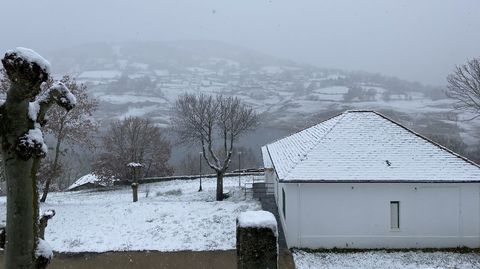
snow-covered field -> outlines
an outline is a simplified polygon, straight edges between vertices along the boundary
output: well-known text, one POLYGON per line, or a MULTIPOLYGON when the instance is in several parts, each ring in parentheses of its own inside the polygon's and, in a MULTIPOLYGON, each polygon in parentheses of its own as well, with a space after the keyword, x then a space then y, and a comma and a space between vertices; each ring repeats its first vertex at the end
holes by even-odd
MULTIPOLYGON (((236 241, 235 237, 236 219, 240 212, 260 209, 260 204, 256 201, 249 198, 245 200, 244 194, 238 187, 238 177, 224 179, 224 191, 229 191, 233 196, 222 202, 215 202, 215 179, 203 179, 203 192, 198 192, 199 180, 180 180, 140 185, 139 190, 139 201, 133 204, 131 189, 127 187, 113 191, 85 191, 58 193, 51 193, 41 210, 56 209, 56 215, 48 224, 46 232, 46 240, 56 252, 94 252, 140 250, 174 251, 179 250, 215 250, 234 249, 236 241)), ((0 224, 5 221, 6 203, 5 197, 0 197, 0 224)), ((241 181, 252 180, 247 175, 241 181)))
POLYGON ((432 268, 445 269, 467 269, 480 268, 480 255, 476 253, 431 252, 409 251, 411 252, 395 252, 375 251, 352 253, 310 253, 296 249, 293 254, 294 259, 297 269, 315 269, 319 268, 330 269, 344 269, 348 268, 365 269, 411 269, 415 268, 428 269, 432 268))

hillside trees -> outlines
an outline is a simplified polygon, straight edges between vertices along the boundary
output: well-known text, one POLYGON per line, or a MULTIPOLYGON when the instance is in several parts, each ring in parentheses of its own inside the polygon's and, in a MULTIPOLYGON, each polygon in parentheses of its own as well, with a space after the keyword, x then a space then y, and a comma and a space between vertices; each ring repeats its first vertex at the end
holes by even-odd
POLYGON ((131 173, 126 164, 133 163, 139 163, 143 165, 141 177, 158 176, 165 176, 173 174, 173 169, 168 163, 171 152, 171 145, 163 136, 163 130, 159 127, 153 124, 150 120, 137 117, 129 117, 122 120, 118 120, 111 123, 102 141, 104 152, 100 153, 94 164, 94 172, 102 178, 107 180, 111 178, 122 179, 130 179, 131 173))
POLYGON ((63 83, 55 83, 41 94, 41 84, 49 79, 49 64, 42 57, 32 50, 23 48, 7 51, 2 61, 6 76, 10 82, 5 101, 0 102, 0 131, 1 153, 3 158, 7 188, 7 217, 5 263, 7 269, 20 268, 46 268, 52 256, 47 243, 39 235, 39 212, 37 182, 37 174, 41 159, 46 156, 47 150, 41 129, 46 123, 45 119, 47 112, 54 103, 68 111, 72 109, 76 102, 75 98, 63 83))
POLYGON ((173 129, 178 135, 180 142, 184 143, 200 145, 203 157, 209 167, 215 171, 217 178, 216 198, 218 202, 224 199, 223 190, 223 177, 229 166, 233 153, 234 143, 240 136, 253 129, 258 123, 258 117, 254 110, 246 105, 237 97, 227 97, 220 95, 215 97, 202 94, 198 95, 186 94, 179 97, 175 103, 171 118, 173 129))
POLYGON ((455 108, 475 113, 480 117, 480 58, 475 58, 462 65, 456 66, 454 72, 447 77, 447 82, 448 82, 446 94, 447 96, 457 100, 455 108))

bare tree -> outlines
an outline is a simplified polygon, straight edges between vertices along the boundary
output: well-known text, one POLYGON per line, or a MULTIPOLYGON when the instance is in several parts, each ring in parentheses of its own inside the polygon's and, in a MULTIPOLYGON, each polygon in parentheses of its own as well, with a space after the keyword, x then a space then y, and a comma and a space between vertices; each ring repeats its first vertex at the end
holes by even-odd
POLYGON ((224 199, 223 190, 223 177, 229 166, 231 159, 235 141, 242 135, 256 126, 258 122, 258 117, 254 110, 243 103, 239 98, 233 97, 225 97, 221 95, 214 97, 201 94, 197 96, 189 93, 179 97, 174 106, 171 121, 173 128, 178 135, 182 143, 189 143, 200 144, 204 159, 210 168, 216 172, 217 178, 216 200, 220 201, 224 199))
POLYGON ((455 108, 464 110, 480 115, 480 58, 475 58, 462 65, 456 67, 454 72, 447 77, 447 82, 448 82, 446 94, 447 96, 457 100, 455 108))
POLYGON ((51 258, 51 252, 45 252, 47 243, 39 237, 39 212, 37 184, 37 174, 41 159, 46 156, 47 148, 43 140, 43 135, 41 129, 46 123, 45 116, 50 107, 55 103, 68 111, 74 107, 76 100, 63 83, 56 83, 41 95, 40 85, 49 79, 48 64, 40 55, 31 50, 23 48, 8 51, 2 60, 10 85, 4 103, 0 104, 0 129, 1 153, 4 160, 4 166, 7 185, 7 218, 5 264, 7 269, 18 268, 46 268, 51 258))
POLYGON ((130 117, 123 120, 112 122, 109 129, 103 138, 102 143, 104 152, 100 154, 94 164, 94 170, 96 174, 105 178, 111 178, 112 176, 119 179, 126 179, 130 178, 130 172, 127 166, 131 162, 143 164, 142 177, 155 176, 164 176, 173 174, 173 169, 168 163, 171 152, 171 147, 169 142, 163 138, 162 129, 154 125, 150 120, 137 117, 130 117))
MULTIPOLYGON (((63 76, 61 82, 65 84, 76 97, 77 104, 75 109, 67 113, 56 107, 51 109, 48 114, 49 119, 45 127, 46 132, 52 134, 56 139, 54 155, 52 162, 46 162, 46 164, 40 172, 41 181, 44 182, 44 186, 42 196, 39 202, 45 202, 53 180, 58 178, 62 173, 62 168, 60 158, 62 154, 61 149, 63 144, 84 146, 90 148, 94 148, 94 142, 90 134, 97 130, 97 124, 92 117, 93 113, 96 109, 98 104, 96 100, 89 97, 86 85, 77 83, 75 79, 69 76, 63 76)), ((53 83, 53 80, 49 80, 48 83, 53 83)))

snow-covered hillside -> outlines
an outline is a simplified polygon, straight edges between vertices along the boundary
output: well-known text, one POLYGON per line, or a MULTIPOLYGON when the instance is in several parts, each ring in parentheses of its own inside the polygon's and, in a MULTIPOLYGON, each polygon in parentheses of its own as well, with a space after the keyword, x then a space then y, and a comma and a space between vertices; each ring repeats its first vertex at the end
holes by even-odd
POLYGON ((314 124, 338 112, 348 109, 373 109, 383 112, 425 135, 446 136, 445 140, 454 139, 472 145, 477 143, 480 123, 473 121, 466 122, 458 121, 472 116, 454 111, 452 107, 453 101, 446 98, 440 89, 375 74, 320 68, 279 59, 253 51, 217 42, 199 41, 183 41, 181 42, 129 43, 120 45, 92 44, 67 50, 50 52, 48 56, 57 74, 71 73, 88 85, 91 93, 100 100, 100 110, 96 116, 102 119, 112 119, 130 116, 148 116, 162 126, 167 126, 169 122, 169 109, 178 96, 184 93, 200 93, 234 95, 239 97, 262 113, 264 124, 270 128, 286 128, 293 131, 314 124))

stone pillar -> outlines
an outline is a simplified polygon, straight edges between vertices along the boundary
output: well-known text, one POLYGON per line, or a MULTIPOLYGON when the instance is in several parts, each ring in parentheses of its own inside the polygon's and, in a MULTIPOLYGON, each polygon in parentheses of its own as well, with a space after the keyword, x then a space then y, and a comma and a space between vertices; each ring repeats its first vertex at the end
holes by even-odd
POLYGON ((135 182, 131 184, 133 195, 133 202, 137 202, 138 200, 138 186, 139 184, 135 182))
POLYGON ((144 166, 140 163, 132 162, 126 165, 131 169, 132 173, 132 181, 133 183, 131 184, 133 196, 133 202, 137 202, 138 200, 138 185, 139 187, 138 179, 139 173, 141 169, 144 166))
POLYGON ((278 235, 277 223, 273 214, 266 211, 248 211, 240 214, 237 219, 237 241, 236 245, 237 251, 237 269, 277 269, 278 259, 278 245, 277 241, 278 235))

